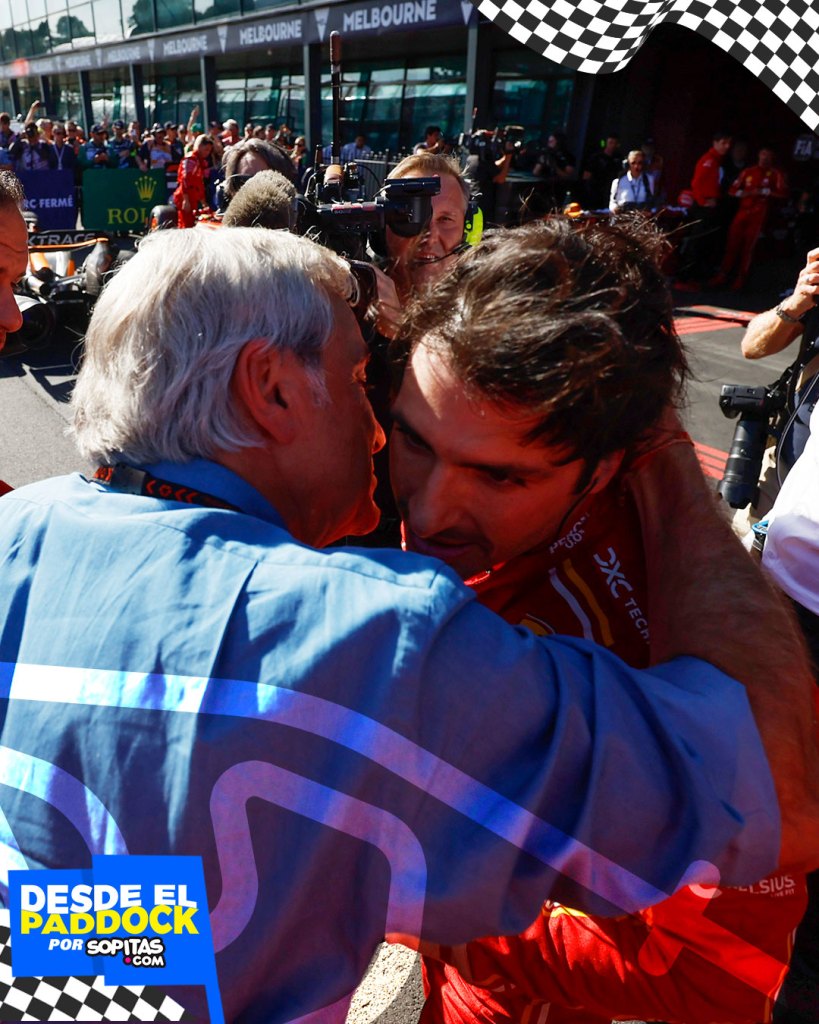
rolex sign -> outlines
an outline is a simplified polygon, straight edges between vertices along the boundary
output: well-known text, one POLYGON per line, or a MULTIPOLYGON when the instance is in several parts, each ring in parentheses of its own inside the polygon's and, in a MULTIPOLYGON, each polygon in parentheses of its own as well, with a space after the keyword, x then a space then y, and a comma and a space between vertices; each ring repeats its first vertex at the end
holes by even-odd
POLYGON ((166 177, 163 170, 142 171, 135 169, 91 169, 84 172, 82 178, 82 224, 87 229, 109 232, 141 232, 147 225, 151 209, 156 205, 168 203, 166 177))

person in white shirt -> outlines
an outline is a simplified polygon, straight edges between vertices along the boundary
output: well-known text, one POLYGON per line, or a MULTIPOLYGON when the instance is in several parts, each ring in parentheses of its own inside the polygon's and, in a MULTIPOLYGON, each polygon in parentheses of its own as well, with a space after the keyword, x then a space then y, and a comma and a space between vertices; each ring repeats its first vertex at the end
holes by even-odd
POLYGON ((625 174, 612 182, 609 206, 612 212, 616 213, 622 210, 632 208, 644 208, 653 205, 653 196, 650 181, 644 172, 645 160, 645 154, 640 149, 629 151, 627 159, 627 170, 625 174))

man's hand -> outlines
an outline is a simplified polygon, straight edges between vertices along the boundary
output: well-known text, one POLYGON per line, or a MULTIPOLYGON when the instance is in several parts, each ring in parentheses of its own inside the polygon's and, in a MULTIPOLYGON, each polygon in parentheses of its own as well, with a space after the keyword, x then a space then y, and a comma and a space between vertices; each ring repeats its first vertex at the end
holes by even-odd
MULTIPOLYGON (((803 333, 802 323, 794 323, 782 318, 772 309, 756 316, 749 324, 741 343, 742 354, 747 359, 757 359, 782 351, 803 333)), ((808 252, 806 263, 799 274, 794 291, 780 303, 779 308, 791 317, 798 320, 815 306, 819 297, 819 247, 808 252)))
POLYGON ((375 321, 376 328, 381 335, 391 340, 396 337, 398 324, 402 314, 402 309, 395 284, 391 278, 377 267, 372 267, 375 274, 377 286, 377 298, 375 302, 375 308, 376 312, 375 321))
POLYGON ((646 557, 652 662, 660 662, 679 655, 692 655, 710 662, 745 686, 770 764, 779 799, 782 818, 781 865, 806 871, 819 867, 819 754, 815 741, 813 682, 801 636, 791 613, 734 536, 702 474, 691 445, 670 444, 658 449, 649 460, 639 460, 625 481, 639 511, 646 557))
POLYGON ((795 317, 800 316, 812 309, 819 296, 819 248, 814 248, 808 254, 806 263, 799 274, 793 294, 782 302, 782 308, 795 317))

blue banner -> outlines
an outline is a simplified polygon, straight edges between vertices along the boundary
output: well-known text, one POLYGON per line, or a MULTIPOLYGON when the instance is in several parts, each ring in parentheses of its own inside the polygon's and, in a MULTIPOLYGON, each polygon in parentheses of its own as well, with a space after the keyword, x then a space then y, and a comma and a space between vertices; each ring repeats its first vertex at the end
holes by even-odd
POLYGON ((55 170, 53 171, 19 171, 18 175, 25 193, 25 209, 37 215, 39 230, 70 229, 76 228, 77 212, 75 201, 75 179, 73 170, 55 170))
POLYGON ((201 857, 186 856, 94 855, 92 870, 22 870, 9 872, 9 892, 12 968, 12 976, 103 976, 106 984, 167 986, 192 984, 205 986, 211 1024, 223 1024, 224 1017, 220 998, 201 857))

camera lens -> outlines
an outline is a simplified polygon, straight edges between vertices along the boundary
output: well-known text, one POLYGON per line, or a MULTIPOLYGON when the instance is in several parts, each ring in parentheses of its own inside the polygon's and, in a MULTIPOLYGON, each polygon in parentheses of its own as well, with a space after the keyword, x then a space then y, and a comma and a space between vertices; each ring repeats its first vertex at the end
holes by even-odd
POLYGON ((722 480, 718 484, 717 490, 730 506, 737 509, 746 507, 749 503, 754 505, 758 498, 758 483, 769 433, 767 417, 763 418, 742 416, 739 420, 735 429, 722 480))

